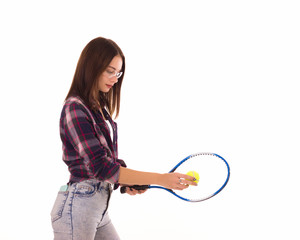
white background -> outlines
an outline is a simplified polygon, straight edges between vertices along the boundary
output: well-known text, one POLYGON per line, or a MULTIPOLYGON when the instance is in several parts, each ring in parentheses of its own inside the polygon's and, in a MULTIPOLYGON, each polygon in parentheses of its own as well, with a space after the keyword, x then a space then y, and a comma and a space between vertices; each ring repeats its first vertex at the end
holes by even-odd
POLYGON ((61 145, 58 128, 59 117, 64 98, 70 86, 78 58, 84 46, 92 39, 99 36, 110 38, 117 42, 125 54, 127 67, 122 92, 122 105, 120 116, 117 120, 119 127, 119 152, 130 168, 147 171, 167 172, 175 163, 191 153, 206 151, 216 152, 227 159, 231 167, 231 179, 226 189, 214 198, 202 203, 194 204, 187 203, 159 190, 150 190, 144 195, 133 197, 114 193, 110 208, 110 215, 122 239, 247 239, 299 239, 299 216, 300 212, 299 179, 299 109, 300 19, 300 7, 298 1, 283 0, 221 1, 67 1, 1 1, 0 6, 1 37, 0 41, 1 91, 1 169, 0 239, 8 240, 23 239, 52 239, 50 212, 59 187, 68 181, 68 171, 61 159, 61 145))

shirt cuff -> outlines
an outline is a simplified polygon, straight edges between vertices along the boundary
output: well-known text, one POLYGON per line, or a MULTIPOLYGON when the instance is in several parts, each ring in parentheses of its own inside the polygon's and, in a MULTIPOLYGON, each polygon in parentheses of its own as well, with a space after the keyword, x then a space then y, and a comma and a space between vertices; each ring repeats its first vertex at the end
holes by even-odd
MULTIPOLYGON (((127 166, 125 162, 121 159, 118 159, 116 160, 120 165, 121 166, 126 168, 127 166)), ((119 183, 115 183, 114 186, 113 190, 114 188, 114 190, 119 189, 117 188, 121 185, 119 183)), ((115 179, 119 179, 119 176, 120 170, 113 176, 118 178, 115 179)))

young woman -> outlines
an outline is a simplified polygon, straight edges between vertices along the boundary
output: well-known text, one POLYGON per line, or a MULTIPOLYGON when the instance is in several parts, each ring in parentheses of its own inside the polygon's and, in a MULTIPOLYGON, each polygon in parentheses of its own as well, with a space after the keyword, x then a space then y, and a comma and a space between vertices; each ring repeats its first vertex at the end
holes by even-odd
MULTIPOLYGON (((111 222, 107 210, 112 190, 118 188, 120 184, 124 186, 153 184, 160 185, 171 189, 182 190, 191 185, 196 185, 190 176, 178 173, 171 173, 163 174, 137 171, 127 168, 125 162, 118 158, 117 141, 117 125, 112 119, 113 115, 118 116, 120 107, 120 95, 125 69, 125 58, 121 50, 116 43, 111 40, 99 37, 88 43, 81 53, 74 76, 73 81, 63 107, 60 122, 60 132, 63 149, 63 160, 67 164, 70 174, 70 179, 68 184, 62 187, 58 194, 51 213, 51 217, 55 240, 94 240, 107 239, 112 240, 119 239, 118 235, 111 222)), ((131 195, 146 192, 133 190, 127 187, 126 192, 131 195)))

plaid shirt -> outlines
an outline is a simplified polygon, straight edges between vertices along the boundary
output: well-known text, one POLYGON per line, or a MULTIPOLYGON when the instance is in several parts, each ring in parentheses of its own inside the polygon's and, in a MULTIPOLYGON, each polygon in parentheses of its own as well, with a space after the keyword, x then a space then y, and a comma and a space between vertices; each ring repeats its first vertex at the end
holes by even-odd
POLYGON ((89 110, 78 97, 71 97, 65 101, 62 111, 60 121, 60 132, 63 148, 63 160, 67 165, 70 172, 70 178, 69 183, 78 182, 89 179, 95 179, 101 181, 105 181, 115 185, 115 190, 118 186, 118 182, 120 169, 121 166, 127 167, 123 160, 118 159, 117 144, 117 125, 111 118, 104 108, 103 113, 106 119, 108 119, 113 128, 113 142, 110 135, 110 131, 99 110, 98 112, 89 110))

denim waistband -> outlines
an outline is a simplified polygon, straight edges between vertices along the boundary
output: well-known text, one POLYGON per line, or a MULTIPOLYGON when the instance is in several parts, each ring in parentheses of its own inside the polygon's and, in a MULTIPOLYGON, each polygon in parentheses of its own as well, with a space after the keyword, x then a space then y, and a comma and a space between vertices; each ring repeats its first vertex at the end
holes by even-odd
POLYGON ((66 192, 70 187, 82 185, 87 185, 92 187, 96 190, 98 190, 103 189, 108 191, 112 191, 112 184, 111 184, 107 182, 98 181, 92 180, 84 180, 84 181, 72 183, 70 183, 61 187, 61 191, 65 190, 66 192))
POLYGON ((102 188, 106 190, 112 190, 112 185, 110 183, 104 182, 99 182, 95 184, 95 186, 98 190, 102 188))

